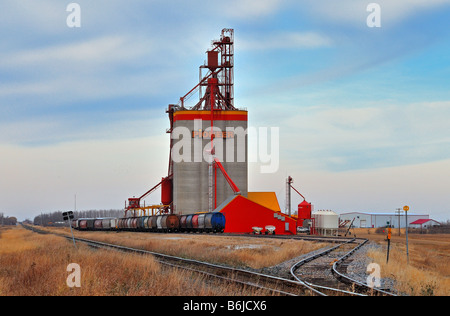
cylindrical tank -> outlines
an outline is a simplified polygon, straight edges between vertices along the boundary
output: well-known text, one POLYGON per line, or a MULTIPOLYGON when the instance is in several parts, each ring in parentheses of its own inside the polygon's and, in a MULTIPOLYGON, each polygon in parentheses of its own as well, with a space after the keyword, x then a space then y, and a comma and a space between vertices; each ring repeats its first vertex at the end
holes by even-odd
POLYGON ((152 223, 150 224, 149 225, 149 229, 150 227, 151 224, 151 226, 151 230, 154 231, 156 231, 158 226, 157 227, 157 222, 158 216, 152 216, 150 220, 148 221, 152 223))
POLYGON ((162 179, 161 188, 161 201, 163 205, 169 205, 171 204, 173 199, 172 188, 172 179, 167 177, 162 179))
POLYGON ((131 228, 136 229, 138 228, 138 218, 133 218, 131 222, 131 228))
POLYGON ((311 203, 310 203, 305 200, 299 204, 298 207, 298 218, 301 219, 310 219, 311 217, 312 211, 312 207, 311 203))
POLYGON ((180 229, 181 231, 185 231, 187 229, 187 225, 186 227, 187 224, 186 221, 188 216, 186 215, 182 215, 180 218, 180 229))
POLYGON ((197 230, 198 228, 198 219, 199 215, 195 214, 197 215, 193 215, 192 218, 192 229, 197 230))
POLYGON ((186 219, 186 227, 189 232, 190 229, 191 231, 193 227, 192 226, 192 219, 193 215, 188 215, 186 219))
POLYGON ((168 215, 162 215, 161 218, 161 226, 163 230, 167 230, 167 219, 168 215))
POLYGON ((319 234, 326 235, 333 235, 337 233, 339 221, 339 217, 338 214, 330 210, 320 210, 312 213, 312 216, 315 220, 315 226, 319 234))
POLYGON ((170 231, 178 231, 180 224, 179 218, 177 215, 173 214, 169 215, 167 215, 166 222, 166 226, 169 232, 170 231))
POLYGON ((150 218, 151 218, 150 216, 146 216, 144 220, 144 228, 147 229, 151 228, 152 227, 148 225, 150 224, 151 226, 151 222, 150 218))
POLYGON ((224 214, 223 214, 219 212, 210 213, 212 214, 211 220, 211 224, 213 232, 222 232, 225 228, 226 220, 224 214))
POLYGON ((79 224, 79 229, 84 230, 88 229, 87 228, 87 220, 80 220, 78 226, 79 224))
POLYGON ((132 222, 133 218, 127 218, 126 224, 126 228, 129 229, 133 228, 132 227, 132 222))
POLYGON ((157 230, 160 231, 158 230, 163 230, 163 227, 162 222, 163 216, 157 216, 157 230))
POLYGON ((206 214, 199 214, 198 217, 198 229, 202 231, 205 229, 205 218, 206 214))
POLYGON ((102 219, 96 219, 94 222, 94 228, 97 229, 102 229, 102 219))

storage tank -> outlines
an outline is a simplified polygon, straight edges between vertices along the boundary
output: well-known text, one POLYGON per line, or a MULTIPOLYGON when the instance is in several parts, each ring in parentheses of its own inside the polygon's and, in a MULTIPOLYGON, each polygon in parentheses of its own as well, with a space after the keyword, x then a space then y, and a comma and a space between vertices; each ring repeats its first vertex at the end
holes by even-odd
POLYGON ((339 215, 331 210, 319 210, 312 213, 312 216, 315 220, 315 224, 317 232, 321 235, 329 236, 333 236, 337 235, 338 231, 339 223, 339 215))
POLYGON ((161 203, 164 205, 169 205, 171 204, 173 199, 172 188, 172 179, 168 177, 162 179, 161 188, 161 203))
POLYGON ((312 204, 305 200, 299 204, 298 207, 298 218, 301 219, 309 219, 311 218, 312 210, 312 204))

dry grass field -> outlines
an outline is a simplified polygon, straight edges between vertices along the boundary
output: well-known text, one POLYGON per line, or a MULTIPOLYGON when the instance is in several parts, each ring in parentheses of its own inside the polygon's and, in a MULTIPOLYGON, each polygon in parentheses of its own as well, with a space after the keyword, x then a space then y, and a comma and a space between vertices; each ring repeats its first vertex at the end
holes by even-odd
POLYGON ((386 235, 382 234, 376 234, 374 229, 355 229, 357 237, 367 238, 384 246, 381 251, 372 251, 368 254, 377 263, 381 266, 381 271, 382 277, 387 277, 395 280, 399 291, 408 295, 423 296, 431 295, 442 296, 450 296, 450 234, 431 234, 427 235, 413 234, 408 234, 409 244, 409 263, 408 265, 406 254, 406 240, 403 229, 401 236, 398 236, 398 230, 393 230, 392 235, 390 256, 388 265, 386 262, 386 252, 387 246, 386 235))
POLYGON ((23 228, 17 227, 8 229, 0 228, 0 296, 66 296, 70 295, 93 296, 131 295, 160 296, 164 295, 171 296, 185 295, 190 296, 258 295, 266 295, 267 293, 245 289, 231 285, 218 285, 206 280, 201 276, 188 272, 165 268, 149 256, 145 256, 102 250, 95 250, 79 244, 77 250, 64 238, 52 235, 42 235, 28 231, 23 228), (72 271, 67 272, 67 266, 71 263, 78 263, 81 269, 81 287, 69 287, 66 281, 72 271))
MULTIPOLYGON (((0 296, 14 295, 49 296, 66 295, 100 296, 121 295, 174 296, 181 295, 194 296, 267 295, 264 292, 240 288, 232 285, 215 284, 195 274, 170 268, 165 268, 151 257, 103 250, 94 250, 79 243, 76 250, 65 238, 50 234, 46 235, 37 234, 20 227, 13 228, 0 228, 0 296), (78 263, 81 268, 81 287, 69 287, 66 281, 71 272, 67 272, 67 266, 71 263, 78 263)), ((256 268, 273 265, 322 246, 304 242, 250 240, 236 237, 222 237, 210 235, 141 234, 124 232, 116 233, 75 232, 77 236, 136 247, 186 257, 209 261, 256 268)), ((56 229, 60 233, 67 233, 68 229, 56 229)))
MULTIPOLYGON (((74 235, 78 237, 142 249, 155 252, 203 261, 228 265, 236 267, 247 267, 257 269, 273 266, 288 260, 326 246, 326 244, 320 243, 315 243, 299 240, 287 240, 261 239, 249 237, 228 236, 209 234, 160 234, 156 233, 116 232, 86 232, 74 231, 74 235)), ((70 232, 68 228, 45 228, 45 230, 70 236, 70 232)))

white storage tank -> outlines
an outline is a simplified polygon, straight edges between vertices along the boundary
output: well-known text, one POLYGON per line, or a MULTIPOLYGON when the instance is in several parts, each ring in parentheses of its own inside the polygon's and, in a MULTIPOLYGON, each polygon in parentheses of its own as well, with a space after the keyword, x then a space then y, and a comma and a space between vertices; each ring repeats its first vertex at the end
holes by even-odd
POLYGON ((338 234, 339 220, 339 215, 331 210, 319 210, 312 213, 312 216, 315 220, 315 224, 317 232, 321 235, 326 235, 335 236, 338 234))

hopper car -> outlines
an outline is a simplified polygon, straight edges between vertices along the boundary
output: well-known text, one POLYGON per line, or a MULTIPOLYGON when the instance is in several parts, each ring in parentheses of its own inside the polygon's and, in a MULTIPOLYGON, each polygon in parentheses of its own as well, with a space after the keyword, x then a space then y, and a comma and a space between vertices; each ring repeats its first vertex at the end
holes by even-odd
POLYGON ((225 216, 221 213, 215 212, 207 213, 183 215, 168 214, 162 215, 119 218, 77 219, 72 221, 72 228, 82 231, 130 231, 153 232, 197 232, 201 233, 205 232, 222 233, 225 228, 225 216))

